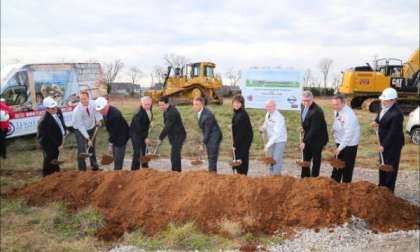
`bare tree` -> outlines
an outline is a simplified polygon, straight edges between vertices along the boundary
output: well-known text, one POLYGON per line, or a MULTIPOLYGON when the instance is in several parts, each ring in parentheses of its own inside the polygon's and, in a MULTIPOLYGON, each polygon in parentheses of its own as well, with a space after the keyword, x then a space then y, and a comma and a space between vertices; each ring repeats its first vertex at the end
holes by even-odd
POLYGON ((334 74, 334 75, 332 83, 334 89, 337 90, 340 84, 340 82, 342 77, 340 73, 338 73, 334 74))
POLYGON ((173 54, 174 53, 169 53, 171 54, 165 54, 163 58, 166 66, 170 66, 174 68, 179 67, 181 67, 189 62, 189 61, 185 56, 173 54))
POLYGON ((139 79, 143 76, 143 72, 137 67, 136 66, 132 66, 129 71, 129 73, 132 83, 131 95, 134 96, 134 88, 137 81, 139 79))
POLYGON ((165 68, 161 66, 156 65, 153 69, 152 74, 154 78, 151 79, 156 79, 157 83, 163 83, 165 79, 165 76, 167 72, 165 68))
POLYGON ((105 78, 107 85, 107 90, 108 94, 110 93, 111 89, 111 83, 114 82, 121 70, 124 66, 124 63, 119 59, 117 59, 112 62, 104 64, 104 70, 105 78))
POLYGON ((312 73, 310 68, 307 68, 304 73, 303 80, 303 86, 306 87, 310 87, 311 84, 313 80, 312 73))
POLYGON ((229 80, 230 85, 234 87, 238 84, 241 78, 242 74, 240 70, 236 70, 232 67, 225 73, 225 77, 229 80))
POLYGON ((323 77, 324 91, 326 91, 327 86, 327 82, 328 76, 331 66, 333 62, 333 60, 329 58, 324 58, 320 60, 319 65, 318 65, 320 70, 323 77))

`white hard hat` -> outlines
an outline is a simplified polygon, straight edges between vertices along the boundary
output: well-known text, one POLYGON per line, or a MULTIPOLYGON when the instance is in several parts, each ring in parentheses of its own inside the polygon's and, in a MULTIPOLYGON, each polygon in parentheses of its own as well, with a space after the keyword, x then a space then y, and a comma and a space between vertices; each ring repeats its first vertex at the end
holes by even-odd
POLYGON ((47 108, 52 108, 57 107, 57 103, 52 97, 48 96, 49 97, 44 98, 43 102, 43 106, 47 108))
POLYGON ((103 97, 98 97, 95 101, 95 107, 97 111, 99 111, 105 108, 108 103, 107 99, 103 97))
POLYGON ((388 100, 397 99, 398 97, 397 91, 393 88, 388 88, 384 89, 380 97, 378 98, 381 100, 388 100))
POLYGON ((1 110, 0 113, 0 122, 7 122, 9 119, 9 115, 7 111, 1 110))

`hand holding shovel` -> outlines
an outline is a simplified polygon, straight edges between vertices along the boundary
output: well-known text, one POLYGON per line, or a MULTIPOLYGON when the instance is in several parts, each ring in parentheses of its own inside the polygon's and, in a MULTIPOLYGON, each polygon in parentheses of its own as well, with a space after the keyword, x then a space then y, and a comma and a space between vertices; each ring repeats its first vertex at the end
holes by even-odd
POLYGON ((310 166, 310 162, 304 160, 303 151, 304 148, 301 148, 301 147, 303 144, 303 137, 302 135, 304 134, 303 130, 300 130, 299 135, 299 146, 301 157, 301 159, 300 160, 296 160, 296 164, 300 167, 308 167, 310 166))
MULTIPOLYGON (((380 159, 380 164, 378 166, 379 170, 386 172, 391 172, 395 169, 393 169, 392 165, 385 164, 384 161, 383 155, 382 151, 379 151, 380 159)), ((379 146, 381 146, 380 141, 378 130, 375 130, 377 138, 377 139, 379 146)))

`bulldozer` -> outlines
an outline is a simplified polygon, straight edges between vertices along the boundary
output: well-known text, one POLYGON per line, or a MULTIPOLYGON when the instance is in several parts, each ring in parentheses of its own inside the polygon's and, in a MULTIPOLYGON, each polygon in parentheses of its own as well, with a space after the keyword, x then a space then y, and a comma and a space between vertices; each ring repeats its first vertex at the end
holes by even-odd
POLYGON ((385 88, 392 87, 396 89, 399 97, 398 102, 404 113, 408 113, 417 107, 420 103, 420 53, 418 47, 411 55, 406 63, 399 59, 391 58, 384 58, 375 60, 373 68, 368 62, 365 66, 357 66, 343 72, 342 82, 339 88, 339 93, 343 94, 350 98, 349 102, 352 108, 361 108, 373 112, 378 112, 380 108, 380 101, 378 97, 385 88))
POLYGON ((145 93, 152 98, 153 102, 157 102, 160 96, 167 96, 171 104, 191 104, 193 99, 196 97, 201 97, 205 98, 206 102, 209 103, 223 104, 223 98, 218 92, 222 86, 222 81, 220 77, 216 77, 214 71, 216 64, 209 62, 200 62, 194 63, 187 64, 181 67, 176 67, 168 66, 168 68, 162 88, 155 90, 151 89, 145 93))

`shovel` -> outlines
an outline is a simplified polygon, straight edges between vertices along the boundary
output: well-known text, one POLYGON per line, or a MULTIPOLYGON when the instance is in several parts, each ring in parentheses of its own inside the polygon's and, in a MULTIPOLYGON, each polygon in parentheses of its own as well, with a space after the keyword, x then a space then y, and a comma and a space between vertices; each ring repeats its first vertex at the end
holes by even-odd
MULTIPOLYGON (((309 161, 305 161, 303 155, 303 149, 302 151, 299 147, 301 155, 301 159, 300 160, 296 160, 296 164, 300 167, 308 167, 310 166, 310 162, 309 161)), ((302 144, 303 139, 302 134, 302 130, 299 134, 299 143, 302 144)))
MULTIPOLYGON (((63 160, 59 160, 58 158, 56 159, 54 159, 50 161, 50 164, 55 165, 60 165, 65 163, 67 161, 63 160)), ((64 141, 66 137, 66 135, 64 135, 63 138, 63 144, 64 146, 64 141)))
POLYGON ((238 159, 236 159, 235 149, 234 145, 233 130, 233 125, 231 125, 230 130, 231 128, 231 133, 232 147, 231 145, 232 149, 233 159, 230 163, 230 164, 232 167, 233 173, 235 173, 235 168, 241 165, 242 164, 242 160, 238 159))
MULTIPOLYGON (((88 144, 88 148, 87 148, 85 153, 80 153, 79 155, 79 159, 84 159, 88 158, 92 156, 92 154, 93 153, 89 152, 93 146, 93 145, 88 144)), ((96 127, 91 139, 92 144, 94 140, 95 140, 98 128, 99 127, 96 127)))
POLYGON ((105 155, 102 155, 101 161, 101 165, 108 165, 114 162, 114 160, 113 156, 108 154, 103 154, 105 155))
MULTIPOLYGON (((271 156, 267 156, 267 152, 266 154, 264 150, 263 151, 265 156, 259 159, 261 161, 265 164, 270 166, 276 164, 276 162, 271 156)), ((260 131, 260 136, 262 139, 264 143, 265 141, 265 137, 264 133, 260 131)))
POLYGON ((201 149, 200 147, 199 155, 199 159, 196 159, 191 161, 191 165, 198 166, 198 165, 202 165, 203 163, 202 157, 204 150, 204 145, 200 145, 203 147, 201 149))
MULTIPOLYGON (((380 156, 380 162, 382 163, 378 164, 379 171, 380 170, 386 172, 392 172, 394 170, 392 166, 390 165, 385 164, 384 162, 383 153, 381 152, 379 152, 380 156)), ((380 145, 380 140, 378 131, 376 129, 377 140, 379 145, 380 145)))
POLYGON ((141 158, 141 163, 143 164, 148 162, 154 159, 160 158, 159 157, 158 150, 162 142, 159 142, 156 146, 153 152, 147 152, 149 151, 147 147, 146 151, 147 153, 142 157, 141 158))
POLYGON ((335 158, 332 158, 328 160, 328 161, 332 167, 337 169, 341 169, 345 168, 346 164, 345 162, 339 159, 338 160, 338 155, 335 155, 335 158))

